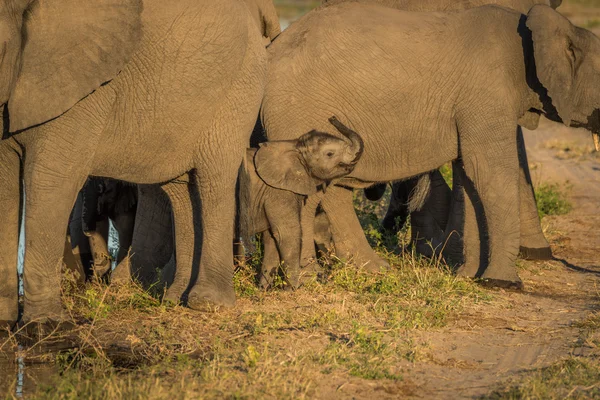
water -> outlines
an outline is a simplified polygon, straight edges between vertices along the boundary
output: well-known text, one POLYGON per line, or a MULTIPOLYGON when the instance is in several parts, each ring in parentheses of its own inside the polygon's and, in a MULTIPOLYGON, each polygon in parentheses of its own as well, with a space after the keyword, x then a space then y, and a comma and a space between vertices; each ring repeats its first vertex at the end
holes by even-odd
POLYGON ((40 385, 51 385, 54 377, 58 376, 58 369, 54 364, 38 363, 26 358, 21 347, 15 352, 0 352, 0 393, 7 398, 13 396, 17 398, 21 398, 29 396, 33 394, 39 389, 40 385))

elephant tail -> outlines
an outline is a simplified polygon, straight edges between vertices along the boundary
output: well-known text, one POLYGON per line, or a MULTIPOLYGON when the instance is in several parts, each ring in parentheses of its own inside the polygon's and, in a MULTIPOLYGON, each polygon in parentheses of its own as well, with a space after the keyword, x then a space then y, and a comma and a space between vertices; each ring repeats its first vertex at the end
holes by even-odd
POLYGON ((430 193, 431 185, 431 173, 425 173, 418 177, 417 183, 412 190, 409 195, 408 208, 410 213, 421 210, 427 200, 430 193))

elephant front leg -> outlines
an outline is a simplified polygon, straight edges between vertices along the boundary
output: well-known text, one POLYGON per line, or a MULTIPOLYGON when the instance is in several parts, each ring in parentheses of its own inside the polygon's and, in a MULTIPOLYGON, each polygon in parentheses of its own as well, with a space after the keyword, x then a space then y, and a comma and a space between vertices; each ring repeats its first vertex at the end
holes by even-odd
POLYGON ((318 207, 322 199, 323 193, 318 191, 316 194, 307 197, 301 208, 300 215, 300 222, 302 238, 300 264, 303 268, 308 265, 316 259, 315 246, 315 218, 318 207))
MULTIPOLYGON (((0 336, 3 329, 12 327, 18 318, 18 282, 17 265, 19 237, 21 196, 20 181, 20 160, 16 152, 12 152, 5 141, 0 146, 0 269, 0 336)), ((64 231, 62 237, 64 238, 64 231)))
POLYGON ((268 289, 272 287, 275 282, 275 279, 278 274, 281 263, 281 260, 277 244, 270 231, 264 231, 261 236, 263 247, 263 258, 259 275, 259 287, 263 289, 268 289))
POLYGON ((206 157, 195 171, 194 177, 199 195, 200 203, 198 208, 194 203, 194 212, 200 212, 200 226, 196 225, 196 244, 195 248, 200 250, 201 257, 194 256, 195 260, 200 258, 199 268, 192 278, 193 286, 188 295, 188 304, 190 308, 203 310, 210 309, 215 306, 233 306, 235 302, 235 293, 233 285, 233 275, 234 269, 233 258, 232 237, 234 230, 237 169, 241 162, 241 158, 232 169, 222 165, 222 160, 216 161, 206 157), (217 165, 219 170, 215 171, 217 165))
POLYGON ((538 213, 526 152, 522 129, 519 125, 517 129, 517 140, 520 170, 519 175, 520 211, 521 230, 520 237, 520 252, 523 258, 534 260, 547 260, 552 258, 552 252, 548 242, 543 234, 538 213))
POLYGON ((96 222, 95 230, 84 233, 89 237, 89 242, 93 257, 93 272, 95 277, 99 279, 103 277, 111 270, 112 260, 108 247, 108 240, 109 222, 107 218, 101 220, 96 222))
POLYGON ((328 189, 322 200, 322 205, 330 221, 335 250, 338 257, 353 261, 356 265, 364 267, 368 270, 376 272, 383 268, 389 268, 389 264, 377 255, 368 243, 353 206, 352 197, 352 190, 337 186, 332 185, 328 189))
POLYGON ((194 237, 194 227, 201 223, 198 219, 198 214, 194 215, 193 202, 199 202, 191 196, 196 196, 196 191, 193 183, 189 182, 189 179, 185 179, 172 182, 162 186, 168 195, 172 205, 175 231, 175 272, 173 281, 166 292, 165 299, 175 303, 186 302, 183 298, 185 292, 189 286, 192 275, 192 267, 194 263, 194 252, 195 248, 194 237))
POLYGON ((138 200, 135 223, 131 247, 130 267, 132 275, 146 286, 150 286, 159 280, 156 271, 161 269, 168 263, 174 253, 173 223, 172 218, 171 204, 168 196, 160 185, 138 185, 138 200))
MULTIPOLYGON (((519 170, 516 139, 514 127, 507 123, 505 127, 481 130, 490 133, 485 139, 465 133, 461 135, 461 150, 463 166, 466 177, 465 185, 476 215, 480 241, 479 268, 477 275, 490 285, 522 289, 522 280, 518 277, 515 263, 518 252, 520 238, 519 207, 519 170)), ((465 264, 470 265, 476 262, 469 253, 469 248, 465 249, 465 264)), ((465 238, 473 233, 465 230, 465 238)), ((466 240, 467 247, 473 245, 466 240)))
POLYGON ((292 288, 298 288, 300 281, 300 259, 301 253, 302 233, 300 227, 300 205, 297 200, 296 195, 290 192, 276 191, 273 197, 266 200, 264 205, 265 209, 265 213, 270 226, 270 231, 277 245, 282 263, 283 270, 286 283, 292 288))
MULTIPOLYGON (((31 160, 25 167, 25 188, 26 196, 25 219, 25 231, 26 245, 23 272, 24 302, 24 310, 22 319, 23 323, 34 322, 43 323, 51 321, 58 322, 67 320, 68 316, 62 306, 61 297, 61 268, 65 234, 71 209, 74 203, 79 189, 84 183, 86 176, 63 176, 60 171, 76 170, 65 166, 56 167, 56 160, 46 159, 42 160, 31 160)), ((53 158, 50 153, 46 156, 53 158)))

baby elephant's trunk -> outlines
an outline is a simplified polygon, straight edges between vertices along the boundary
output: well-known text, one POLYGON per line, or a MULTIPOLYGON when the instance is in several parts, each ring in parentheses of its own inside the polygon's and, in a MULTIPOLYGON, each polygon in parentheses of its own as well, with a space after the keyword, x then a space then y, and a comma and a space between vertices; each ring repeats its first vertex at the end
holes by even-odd
POLYGON ((354 131, 349 128, 343 124, 334 116, 329 118, 329 122, 345 137, 349 147, 343 160, 344 163, 352 165, 356 164, 362 155, 364 148, 364 143, 361 137, 354 131))

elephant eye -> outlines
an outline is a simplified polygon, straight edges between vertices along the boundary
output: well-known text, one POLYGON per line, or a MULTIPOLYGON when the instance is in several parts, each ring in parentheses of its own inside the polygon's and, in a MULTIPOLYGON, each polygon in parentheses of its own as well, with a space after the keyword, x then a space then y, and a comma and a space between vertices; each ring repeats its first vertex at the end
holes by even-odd
POLYGON ((331 157, 335 154, 331 151, 330 151, 325 154, 329 157, 331 157))

